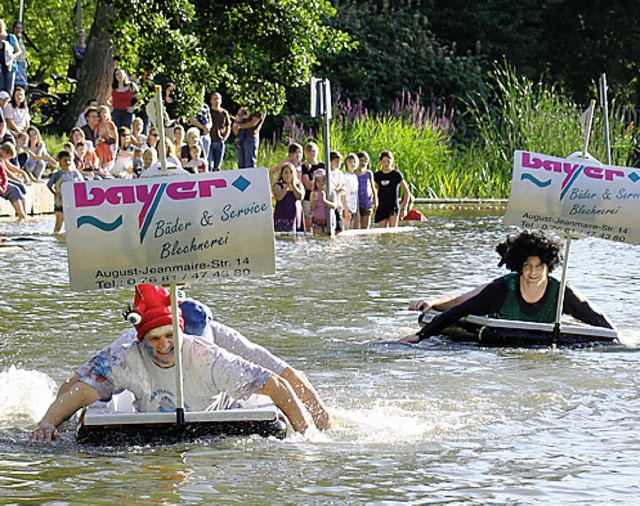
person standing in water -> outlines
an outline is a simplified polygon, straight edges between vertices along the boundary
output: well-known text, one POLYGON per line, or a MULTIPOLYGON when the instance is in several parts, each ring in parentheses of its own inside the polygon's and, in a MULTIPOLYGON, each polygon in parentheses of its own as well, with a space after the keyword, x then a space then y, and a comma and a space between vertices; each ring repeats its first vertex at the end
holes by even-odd
POLYGON ((390 151, 383 151, 380 156, 380 170, 374 174, 374 180, 376 184, 378 200, 378 206, 375 212, 374 220, 377 226, 382 228, 391 227, 396 227, 400 216, 404 216, 407 212, 408 200, 410 192, 408 187, 402 175, 395 167, 395 163, 393 155, 390 151), (399 190, 402 189, 402 201, 399 205, 399 190))

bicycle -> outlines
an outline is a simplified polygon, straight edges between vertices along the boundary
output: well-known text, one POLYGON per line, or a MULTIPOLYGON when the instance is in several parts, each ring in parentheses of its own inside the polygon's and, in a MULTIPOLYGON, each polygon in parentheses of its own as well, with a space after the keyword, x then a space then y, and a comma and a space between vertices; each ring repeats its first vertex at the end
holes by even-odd
POLYGON ((26 95, 32 124, 36 126, 45 126, 50 124, 55 120, 60 118, 65 112, 75 92, 77 84, 77 80, 69 77, 62 76, 55 74, 50 74, 51 77, 54 82, 54 92, 49 92, 49 86, 45 83, 37 85, 30 85, 26 95), (62 81, 66 81, 69 86, 69 92, 58 92, 58 84, 62 81))

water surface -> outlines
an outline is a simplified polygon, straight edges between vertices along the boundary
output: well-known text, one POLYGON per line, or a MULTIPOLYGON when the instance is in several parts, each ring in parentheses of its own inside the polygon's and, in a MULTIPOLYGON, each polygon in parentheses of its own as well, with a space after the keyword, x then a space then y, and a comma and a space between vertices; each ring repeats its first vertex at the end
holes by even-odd
POLYGON ((333 240, 278 239, 276 276, 195 284, 188 293, 210 304, 216 317, 274 351, 307 374, 333 413, 337 424, 332 433, 276 440, 255 437, 214 440, 165 447, 93 448, 75 444, 72 424, 65 424, 62 439, 48 447, 29 443, 26 438, 60 384, 73 370, 127 327, 120 314, 133 295, 125 290, 77 293, 69 291, 64 238, 51 237, 52 218, 22 224, 0 223, 0 236, 27 237, 23 250, 0 255, 0 503, 30 504, 234 504, 405 504, 480 503, 537 504, 635 503, 639 492, 640 446, 637 424, 640 357, 635 346, 640 340, 634 308, 640 296, 637 247, 586 239, 573 242, 568 274, 574 285, 610 315, 622 332, 624 345, 605 349, 577 350, 488 349, 452 344, 437 338, 413 347, 392 342, 417 329, 417 315, 405 309, 410 299, 464 290, 503 274, 493 247, 512 229, 502 226, 500 215, 440 214, 410 233, 333 240))

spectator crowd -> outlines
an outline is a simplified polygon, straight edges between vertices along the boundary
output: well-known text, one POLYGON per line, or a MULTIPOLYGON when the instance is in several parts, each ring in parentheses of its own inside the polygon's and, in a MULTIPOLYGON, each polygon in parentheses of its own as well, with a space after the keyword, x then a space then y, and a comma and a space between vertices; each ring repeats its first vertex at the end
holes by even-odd
MULTIPOLYGON (((229 136, 234 133, 239 169, 256 167, 260 132, 266 115, 241 107, 233 117, 222 105, 222 95, 215 91, 203 97, 197 113, 185 119, 178 115, 179 106, 174 82, 165 83, 162 93, 165 115, 163 126, 153 125, 148 121, 138 85, 121 67, 114 71, 110 98, 106 104, 90 99, 68 135, 68 140, 55 157, 50 155, 37 127, 32 125, 27 98, 26 52, 22 37, 22 23, 15 22, 12 34, 7 33, 4 21, 0 19, 0 37, 4 44, 5 58, 1 60, 2 79, 0 83, 0 197, 10 201, 19 220, 26 220, 25 198, 27 185, 46 183, 54 195, 56 220, 53 232, 60 232, 62 225, 61 186, 62 182, 117 178, 134 179, 158 161, 161 133, 164 137, 167 163, 193 174, 220 170, 229 136)), ((289 146, 288 157, 270 171, 274 204, 274 227, 277 232, 325 234, 352 229, 368 229, 373 221, 380 227, 396 226, 400 218, 406 215, 413 200, 402 174, 395 168, 393 153, 384 150, 379 157, 379 169, 374 173, 369 169, 370 159, 368 152, 350 153, 345 158, 337 151, 330 152, 330 168, 318 161, 319 147, 311 141, 304 147, 295 143, 289 146)), ((86 47, 84 32, 80 31, 74 53, 73 75, 78 78, 83 67, 86 47)), ((145 74, 141 77, 145 83, 149 76, 145 74)))

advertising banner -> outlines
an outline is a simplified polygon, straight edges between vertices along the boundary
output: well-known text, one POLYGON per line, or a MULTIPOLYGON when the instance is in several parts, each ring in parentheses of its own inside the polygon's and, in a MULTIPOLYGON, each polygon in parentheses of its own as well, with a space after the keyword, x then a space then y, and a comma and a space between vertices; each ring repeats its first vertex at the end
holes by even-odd
POLYGON ((515 151, 512 184, 507 208, 503 223, 528 228, 535 228, 554 232, 566 236, 586 235, 598 238, 640 245, 640 169, 634 168, 604 165, 594 159, 575 156, 560 158, 524 151, 515 151))
POLYGON ((195 175, 169 176, 128 180, 118 179, 62 184, 62 192, 71 289, 79 291, 133 286, 138 283, 167 284, 191 283, 201 279, 252 276, 275 273, 275 248, 270 187, 267 168, 212 172, 195 175))

